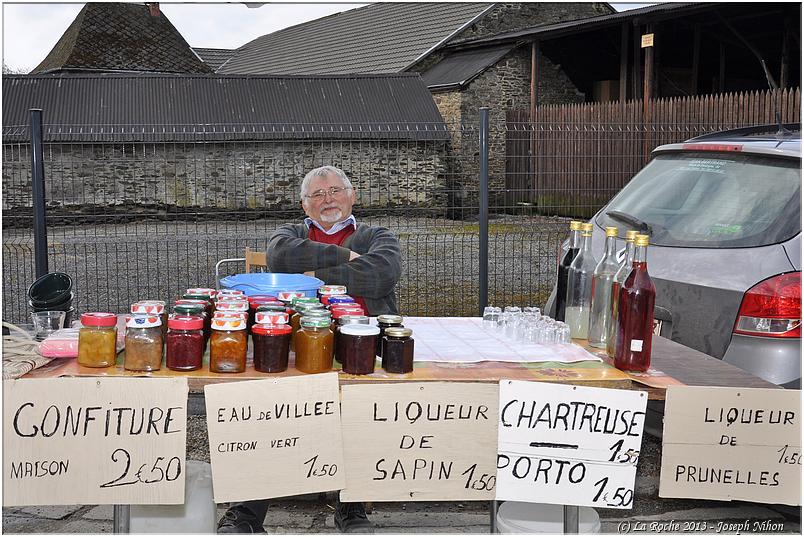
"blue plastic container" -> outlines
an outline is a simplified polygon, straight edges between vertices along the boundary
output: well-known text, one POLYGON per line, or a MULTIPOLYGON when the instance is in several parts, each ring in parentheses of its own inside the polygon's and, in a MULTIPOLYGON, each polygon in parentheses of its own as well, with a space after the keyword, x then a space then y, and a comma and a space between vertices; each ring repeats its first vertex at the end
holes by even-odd
POLYGON ((282 291, 296 291, 303 292, 306 296, 315 297, 318 289, 324 285, 323 281, 317 278, 301 274, 271 273, 245 273, 225 277, 220 280, 222 288, 235 289, 242 291, 248 296, 262 294, 275 294, 282 291))

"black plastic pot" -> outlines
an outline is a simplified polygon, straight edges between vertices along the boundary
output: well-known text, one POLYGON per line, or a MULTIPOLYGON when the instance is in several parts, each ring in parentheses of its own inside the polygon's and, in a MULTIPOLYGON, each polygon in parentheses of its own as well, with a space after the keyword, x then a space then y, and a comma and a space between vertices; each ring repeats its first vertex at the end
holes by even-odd
POLYGON ((39 278, 28 288, 27 295, 29 300, 29 304, 33 307, 45 307, 49 308, 54 305, 62 304, 69 300, 72 301, 72 287, 73 283, 71 277, 65 273, 59 272, 51 272, 39 278))
POLYGON ((45 310, 65 310, 70 308, 74 299, 74 295, 71 291, 69 294, 63 296, 59 302, 53 302, 45 303, 28 300, 29 306, 40 311, 45 310))

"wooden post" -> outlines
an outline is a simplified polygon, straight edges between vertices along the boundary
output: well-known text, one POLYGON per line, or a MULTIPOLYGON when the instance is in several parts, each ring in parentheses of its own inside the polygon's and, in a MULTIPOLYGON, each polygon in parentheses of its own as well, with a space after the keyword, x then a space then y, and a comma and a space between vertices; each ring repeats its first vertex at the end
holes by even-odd
POLYGON ((692 78, 691 91, 692 95, 698 95, 698 80, 700 65, 700 53, 701 31, 700 24, 695 24, 694 29, 693 58, 692 56, 692 78))
POLYGON ((636 100, 642 98, 642 87, 641 82, 642 80, 641 65, 640 61, 642 57, 641 46, 641 32, 638 26, 635 25, 635 29, 633 33, 633 57, 632 92, 632 98, 636 100))
POLYGON ((531 48, 531 72, 530 95, 530 119, 532 123, 535 119, 535 111, 538 101, 538 58, 540 51, 540 42, 537 40, 533 40, 531 48))
MULTIPOLYGON (((649 122, 649 111, 648 102, 653 98, 654 70, 654 48, 651 44, 651 46, 644 47, 645 52, 644 61, 643 90, 643 103, 645 114, 645 119, 646 123, 649 122)), ((653 27, 650 23, 646 27, 645 34, 651 34, 653 27)))
POLYGON ((784 24, 784 29, 782 39, 782 45, 781 60, 780 75, 779 88, 782 89, 786 88, 788 84, 789 72, 790 50, 790 23, 789 19, 785 19, 784 24))
POLYGON ((628 22, 622 24, 621 29, 620 63, 619 92, 619 100, 621 105, 625 104, 627 97, 627 80, 628 58, 628 22))

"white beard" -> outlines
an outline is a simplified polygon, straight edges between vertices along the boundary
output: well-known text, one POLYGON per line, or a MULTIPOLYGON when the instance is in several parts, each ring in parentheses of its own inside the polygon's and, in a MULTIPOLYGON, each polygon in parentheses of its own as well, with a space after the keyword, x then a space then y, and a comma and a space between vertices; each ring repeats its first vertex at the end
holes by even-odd
POLYGON ((336 223, 342 219, 342 211, 339 208, 333 211, 331 210, 324 213, 323 211, 320 215, 321 220, 324 222, 333 224, 336 223))

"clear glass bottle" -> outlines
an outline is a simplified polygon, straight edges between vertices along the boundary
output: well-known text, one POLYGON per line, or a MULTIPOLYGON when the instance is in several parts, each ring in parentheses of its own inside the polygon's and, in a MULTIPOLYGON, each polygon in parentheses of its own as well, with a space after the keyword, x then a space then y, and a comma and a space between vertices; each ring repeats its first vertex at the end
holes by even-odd
POLYGON ((570 228, 569 248, 560 259, 557 273, 556 306, 555 319, 562 321, 565 319, 566 298, 568 273, 570 265, 577 255, 580 247, 580 238, 582 222, 578 221, 570 221, 570 228))
POLYGON ((623 260, 618 269, 612 282, 612 289, 610 295, 610 302, 609 306, 611 323, 610 321, 606 345, 607 354, 610 358, 614 358, 617 333, 618 319, 617 307, 619 299, 619 290, 632 269, 635 247, 634 243, 638 232, 634 230, 628 230, 626 233, 626 245, 623 260))
POLYGON ((564 322, 569 325, 572 339, 586 339, 588 335, 589 317, 591 302, 592 280, 597 261, 594 256, 592 249, 592 235, 593 223, 583 223, 581 234, 581 246, 578 254, 572 262, 568 272, 566 305, 564 322))
POLYGON ((608 327, 611 323, 610 310, 610 299, 613 279, 619 267, 616 256, 616 241, 619 229, 615 227, 606 227, 605 254, 596 267, 593 275, 591 304, 588 337, 588 342, 590 346, 598 348, 605 348, 608 334, 608 327))
POLYGON ((636 235, 633 268, 620 289, 618 305, 619 324, 615 352, 614 365, 619 369, 627 371, 646 371, 650 365, 652 342, 654 305, 656 290, 647 270, 647 249, 650 238, 646 235, 636 235))

